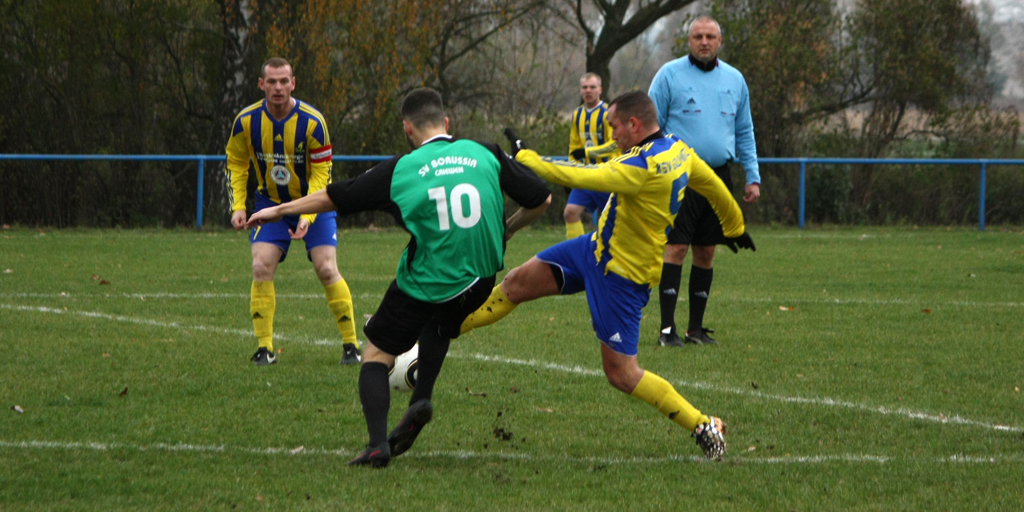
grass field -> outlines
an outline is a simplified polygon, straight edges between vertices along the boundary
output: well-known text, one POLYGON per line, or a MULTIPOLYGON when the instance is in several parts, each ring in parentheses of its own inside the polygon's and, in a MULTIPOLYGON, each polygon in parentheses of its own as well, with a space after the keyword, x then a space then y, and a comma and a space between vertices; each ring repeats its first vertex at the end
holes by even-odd
MULTIPOLYGON (((645 309, 640 364, 666 378, 699 409, 726 419, 729 452, 722 462, 704 462, 688 432, 605 382, 584 296, 554 297, 523 305, 505 320, 456 340, 435 394, 436 417, 411 451, 380 472, 343 466, 367 440, 357 392, 358 368, 338 366, 342 348, 317 281, 299 246, 278 269, 276 329, 279 365, 255 369, 248 360, 256 346, 248 313, 250 269, 246 236, 232 231, 43 231, 15 227, 0 234, 0 510, 79 510, 88 509, 559 510, 1019 510, 1024 508, 1024 237, 1022 229, 851 228, 806 230, 754 227, 757 253, 720 254, 706 324, 718 330, 719 347, 657 348, 658 294, 645 309)), ((340 232, 339 264, 356 297, 357 317, 374 312, 408 237, 401 232, 340 232)), ((506 262, 513 267, 561 238, 561 229, 523 231, 511 241, 506 262)), ((399 420, 409 395, 392 396, 391 424, 399 420)), ((681 303, 676 317, 685 323, 686 303, 681 303)))

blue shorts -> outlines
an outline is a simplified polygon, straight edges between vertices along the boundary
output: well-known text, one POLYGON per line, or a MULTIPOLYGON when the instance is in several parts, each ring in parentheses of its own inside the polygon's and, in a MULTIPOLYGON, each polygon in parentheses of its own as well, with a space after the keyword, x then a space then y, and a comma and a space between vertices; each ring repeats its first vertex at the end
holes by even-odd
POLYGON ((570 193, 566 204, 583 206, 592 216, 592 222, 596 225, 599 218, 609 199, 610 193, 606 192, 598 192, 581 189, 573 189, 570 193))
POLYGON ((596 244, 588 234, 555 245, 537 254, 537 259, 562 269, 564 282, 561 292, 565 296, 585 290, 592 318, 592 325, 599 340, 616 352, 628 356, 636 356, 638 347, 642 309, 648 302, 651 288, 646 284, 638 284, 611 272, 605 274, 603 265, 596 263, 594 255, 596 244))
MULTIPOLYGON (((250 231, 250 243, 262 242, 272 244, 282 249, 283 253, 280 259, 283 263, 286 257, 292 240, 288 230, 294 231, 300 218, 299 216, 285 216, 280 221, 262 225, 250 231)), ((336 221, 337 213, 332 211, 318 214, 315 220, 309 227, 306 234, 302 240, 306 244, 307 258, 311 258, 309 251, 316 247, 326 245, 337 247, 337 225, 336 221)), ((266 198, 256 195, 256 211, 277 205, 266 198)))

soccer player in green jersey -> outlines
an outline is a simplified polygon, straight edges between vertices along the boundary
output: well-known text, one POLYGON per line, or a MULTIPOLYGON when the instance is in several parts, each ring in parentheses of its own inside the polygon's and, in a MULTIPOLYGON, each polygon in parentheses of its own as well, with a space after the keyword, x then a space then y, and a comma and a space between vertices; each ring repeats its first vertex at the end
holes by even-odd
POLYGON ((458 337, 464 318, 483 304, 494 286, 496 272, 502 268, 505 239, 541 215, 551 201, 549 189, 533 172, 510 159, 497 145, 453 138, 447 134, 448 124, 439 92, 427 88, 411 91, 402 102, 403 127, 413 152, 384 162, 355 178, 330 185, 324 191, 254 213, 246 225, 253 227, 290 215, 334 211, 344 215, 368 210, 388 211, 412 237, 401 257, 396 274, 378 309, 365 326, 366 342, 359 382, 360 398, 369 433, 368 447, 348 464, 386 467, 391 457, 406 451, 432 416, 431 394, 451 339, 458 337), (419 339, 419 375, 407 412, 391 433, 387 434, 387 418, 390 402, 388 371, 397 356, 411 349, 419 339), (523 207, 507 220, 504 219, 504 192, 523 207))
MULTIPOLYGON (((254 202, 256 211, 294 200, 325 188, 330 181, 332 150, 326 122, 321 113, 308 104, 292 97, 296 82, 290 64, 282 58, 271 58, 262 65, 259 86, 266 98, 242 110, 235 119, 227 148, 227 174, 231 192, 232 226, 238 231, 245 224, 248 176, 251 168, 257 179, 254 202)), ((258 366, 274 364, 277 360, 273 345, 273 321, 276 308, 276 293, 273 281, 277 265, 285 259, 292 240, 302 240, 309 258, 324 288, 328 305, 343 339, 342 365, 359 363, 359 351, 350 289, 337 268, 336 256, 337 238, 336 215, 332 212, 324 215, 287 216, 277 222, 260 226, 250 232, 253 280, 251 288, 250 312, 259 347, 251 360, 258 366)))

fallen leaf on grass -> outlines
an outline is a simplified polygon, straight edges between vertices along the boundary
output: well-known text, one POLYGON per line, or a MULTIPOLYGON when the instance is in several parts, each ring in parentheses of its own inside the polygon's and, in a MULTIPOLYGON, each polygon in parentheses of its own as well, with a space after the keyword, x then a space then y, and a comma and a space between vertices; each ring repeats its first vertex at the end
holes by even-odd
POLYGON ((1019 387, 1015 387, 1014 390, 1019 393, 1020 392, 1020 388, 1019 387))
POLYGON ((304 450, 304 446, 299 446, 289 451, 290 455, 295 455, 300 453, 304 450))
POLYGON ((518 388, 514 387, 513 387, 509 390, 513 393, 517 393, 519 392, 518 388))
POLYGON ((128 387, 125 387, 123 391, 118 395, 121 397, 123 397, 127 395, 128 391, 128 387))
POLYGON ((101 280, 99 284, 102 285, 109 285, 110 283, 109 281, 105 280, 101 280))
POLYGON ((754 390, 756 390, 758 389, 758 385, 754 382, 752 380, 751 385, 754 390))
POLYGON ((926 308, 922 310, 922 312, 927 313, 931 313, 931 310, 927 308, 926 308))
POLYGON ((537 408, 538 413, 539 412, 551 413, 555 412, 552 409, 548 408, 537 408))
POLYGON ((24 410, 19 406, 21 405, 15 405, 10 409, 12 410, 19 414, 23 414, 24 412, 24 410))
POLYGON ((794 311, 795 309, 795 307, 789 306, 779 306, 779 310, 784 311, 794 311))
POLYGON ((6 274, 10 274, 13 273, 13 270, 9 268, 8 268, 4 270, 5 275, 6 274))
POLYGON ((111 357, 111 354, 109 353, 105 353, 101 356, 104 358, 108 358, 111 357))
POLYGON ((749 452, 757 451, 756 450, 756 446, 751 446, 746 450, 749 452))
POLYGON ((487 396, 485 392, 483 392, 477 393, 472 391, 468 388, 465 388, 466 392, 471 396, 478 396, 485 397, 487 396))
POLYGON ((93 280, 98 280, 101 278, 97 275, 92 275, 91 278, 93 280))
POLYGON ((227 277, 222 277, 221 280, 221 282, 228 282, 229 280, 229 278, 227 277))

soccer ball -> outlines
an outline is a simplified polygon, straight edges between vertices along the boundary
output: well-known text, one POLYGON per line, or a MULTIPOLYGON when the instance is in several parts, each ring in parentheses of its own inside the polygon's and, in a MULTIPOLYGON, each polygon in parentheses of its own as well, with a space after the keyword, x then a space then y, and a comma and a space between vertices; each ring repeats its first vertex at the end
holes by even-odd
POLYGON ((401 392, 410 392, 415 388, 419 365, 418 358, 419 347, 417 343, 408 351, 398 356, 394 364, 389 371, 389 383, 392 389, 401 392))

